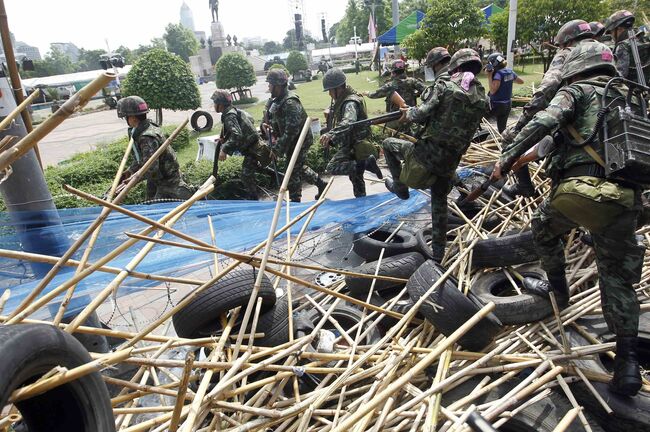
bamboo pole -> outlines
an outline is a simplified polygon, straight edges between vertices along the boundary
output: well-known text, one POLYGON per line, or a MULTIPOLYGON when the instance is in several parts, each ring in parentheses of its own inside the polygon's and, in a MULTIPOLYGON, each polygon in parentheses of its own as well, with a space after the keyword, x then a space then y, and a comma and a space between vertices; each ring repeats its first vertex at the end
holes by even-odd
POLYGON ((494 309, 494 303, 489 303, 478 312, 458 329, 450 335, 429 354, 405 373, 386 389, 380 393, 368 403, 362 406, 352 415, 331 431, 334 432, 342 432, 351 427, 357 421, 370 412, 389 397, 393 393, 412 379, 414 375, 422 371, 438 358, 442 353, 456 342, 475 325, 486 316, 494 309))
MULTIPOLYGON (((30 308, 36 308, 36 304, 35 300, 42 292, 49 283, 56 275, 64 263, 72 257, 72 256, 101 223, 110 215, 110 209, 103 209, 101 213, 89 227, 82 233, 68 249, 60 259, 32 291, 10 315, 10 324, 16 324, 28 315, 23 311, 30 308)), ((187 118, 143 165, 130 179, 126 185, 113 201, 115 203, 120 203, 126 196, 131 189, 136 185, 157 159, 167 148, 188 122, 187 118)), ((92 266, 79 274, 79 278, 83 274, 87 275, 96 269, 92 266)), ((174 210, 174 212, 182 210, 183 204, 174 210)), ((44 303, 39 303, 43 306, 48 300, 44 303)), ((127 245, 124 250, 128 249, 127 245)), ((98 265, 105 264, 105 262, 98 265)))
POLYGON ((569 426, 571 425, 582 409, 581 407, 577 407, 568 411, 557 426, 553 430, 553 432, 562 432, 566 431, 569 426))
MULTIPOLYGON (((6 117, 0 122, 0 131, 7 129, 17 116, 22 114, 22 112, 41 94, 41 90, 38 87, 35 91, 24 100, 6 117)), ((39 157, 39 163, 41 162, 39 157)), ((27 131, 30 132, 29 128, 27 131)))
POLYGON ((175 406, 174 405, 171 421, 169 428, 169 432, 176 432, 179 425, 181 411, 184 405, 184 401, 187 390, 187 387, 195 358, 195 354, 192 350, 186 357, 182 378, 180 384, 175 406))
POLYGON ((106 355, 102 358, 80 366, 73 369, 64 371, 30 385, 26 386, 14 391, 9 398, 10 403, 15 403, 46 392, 54 388, 80 378, 91 373, 101 370, 107 366, 120 362, 131 355, 131 350, 127 349, 106 355))
MULTIPOLYGON (((131 138, 128 143, 117 172, 107 195, 107 198, 110 202, 114 197, 115 192, 119 184, 134 143, 133 138, 131 138)), ((81 261, 78 266, 76 272, 77 274, 83 270, 89 258, 103 226, 103 221, 96 228, 92 234, 84 251, 81 261)), ((54 325, 58 325, 62 320, 68 305, 71 300, 76 288, 76 284, 70 287, 58 310, 53 323, 54 325)))

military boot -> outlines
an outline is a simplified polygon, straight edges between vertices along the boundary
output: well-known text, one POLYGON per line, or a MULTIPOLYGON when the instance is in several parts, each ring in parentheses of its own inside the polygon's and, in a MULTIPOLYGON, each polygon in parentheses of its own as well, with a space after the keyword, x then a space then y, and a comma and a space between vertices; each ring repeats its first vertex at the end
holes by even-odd
POLYGON ((320 177, 317 179, 316 186, 318 190, 316 195, 315 196, 315 200, 318 200, 322 194, 327 184, 328 183, 324 182, 320 177))
POLYGON ((365 166, 365 170, 370 172, 376 175, 378 179, 383 179, 383 174, 378 165, 376 159, 374 155, 370 155, 366 160, 365 166))
POLYGON ((548 275, 548 281, 529 277, 525 277, 522 282, 522 286, 526 292, 535 295, 546 298, 549 298, 549 292, 553 291, 559 310, 565 309, 568 306, 570 294, 566 278, 564 273, 556 275, 548 275))
POLYGON ((408 187, 404 184, 398 181, 394 181, 394 180, 390 178, 386 178, 384 182, 387 189, 396 195, 401 199, 405 200, 409 199, 410 196, 408 187))
POLYGON ((513 174, 516 179, 516 183, 512 186, 503 186, 503 192, 513 197, 516 196, 528 197, 532 197, 536 195, 535 188, 532 182, 529 171, 527 166, 523 166, 513 174))
POLYGON ((614 363, 614 370, 613 377, 609 384, 612 391, 625 396, 635 396, 642 387, 642 380, 639 366, 637 353, 638 339, 636 336, 617 336, 616 341, 616 355, 614 363))

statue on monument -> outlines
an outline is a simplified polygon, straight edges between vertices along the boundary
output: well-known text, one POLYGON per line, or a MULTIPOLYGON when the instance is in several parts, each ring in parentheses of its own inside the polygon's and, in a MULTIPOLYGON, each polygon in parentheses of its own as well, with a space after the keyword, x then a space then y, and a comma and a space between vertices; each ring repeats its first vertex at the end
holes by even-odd
POLYGON ((218 14, 218 12, 219 0, 209 0, 210 9, 211 9, 212 18, 212 22, 216 22, 219 21, 218 14))

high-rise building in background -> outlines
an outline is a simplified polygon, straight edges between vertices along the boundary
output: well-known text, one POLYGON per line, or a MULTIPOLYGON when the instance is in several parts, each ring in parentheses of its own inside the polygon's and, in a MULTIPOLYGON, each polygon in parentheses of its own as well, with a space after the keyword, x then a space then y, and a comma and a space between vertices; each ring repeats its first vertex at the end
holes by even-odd
POLYGON ((184 1, 180 10, 180 24, 194 32, 195 30, 193 15, 192 11, 184 1))

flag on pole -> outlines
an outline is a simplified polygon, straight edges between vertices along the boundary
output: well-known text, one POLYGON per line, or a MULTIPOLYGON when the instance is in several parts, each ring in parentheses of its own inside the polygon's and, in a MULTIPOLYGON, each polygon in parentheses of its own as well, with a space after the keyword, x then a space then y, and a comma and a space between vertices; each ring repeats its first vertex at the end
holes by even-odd
POLYGON ((372 15, 371 13, 369 19, 368 28, 369 42, 373 42, 376 40, 377 36, 376 31, 376 26, 372 15))

